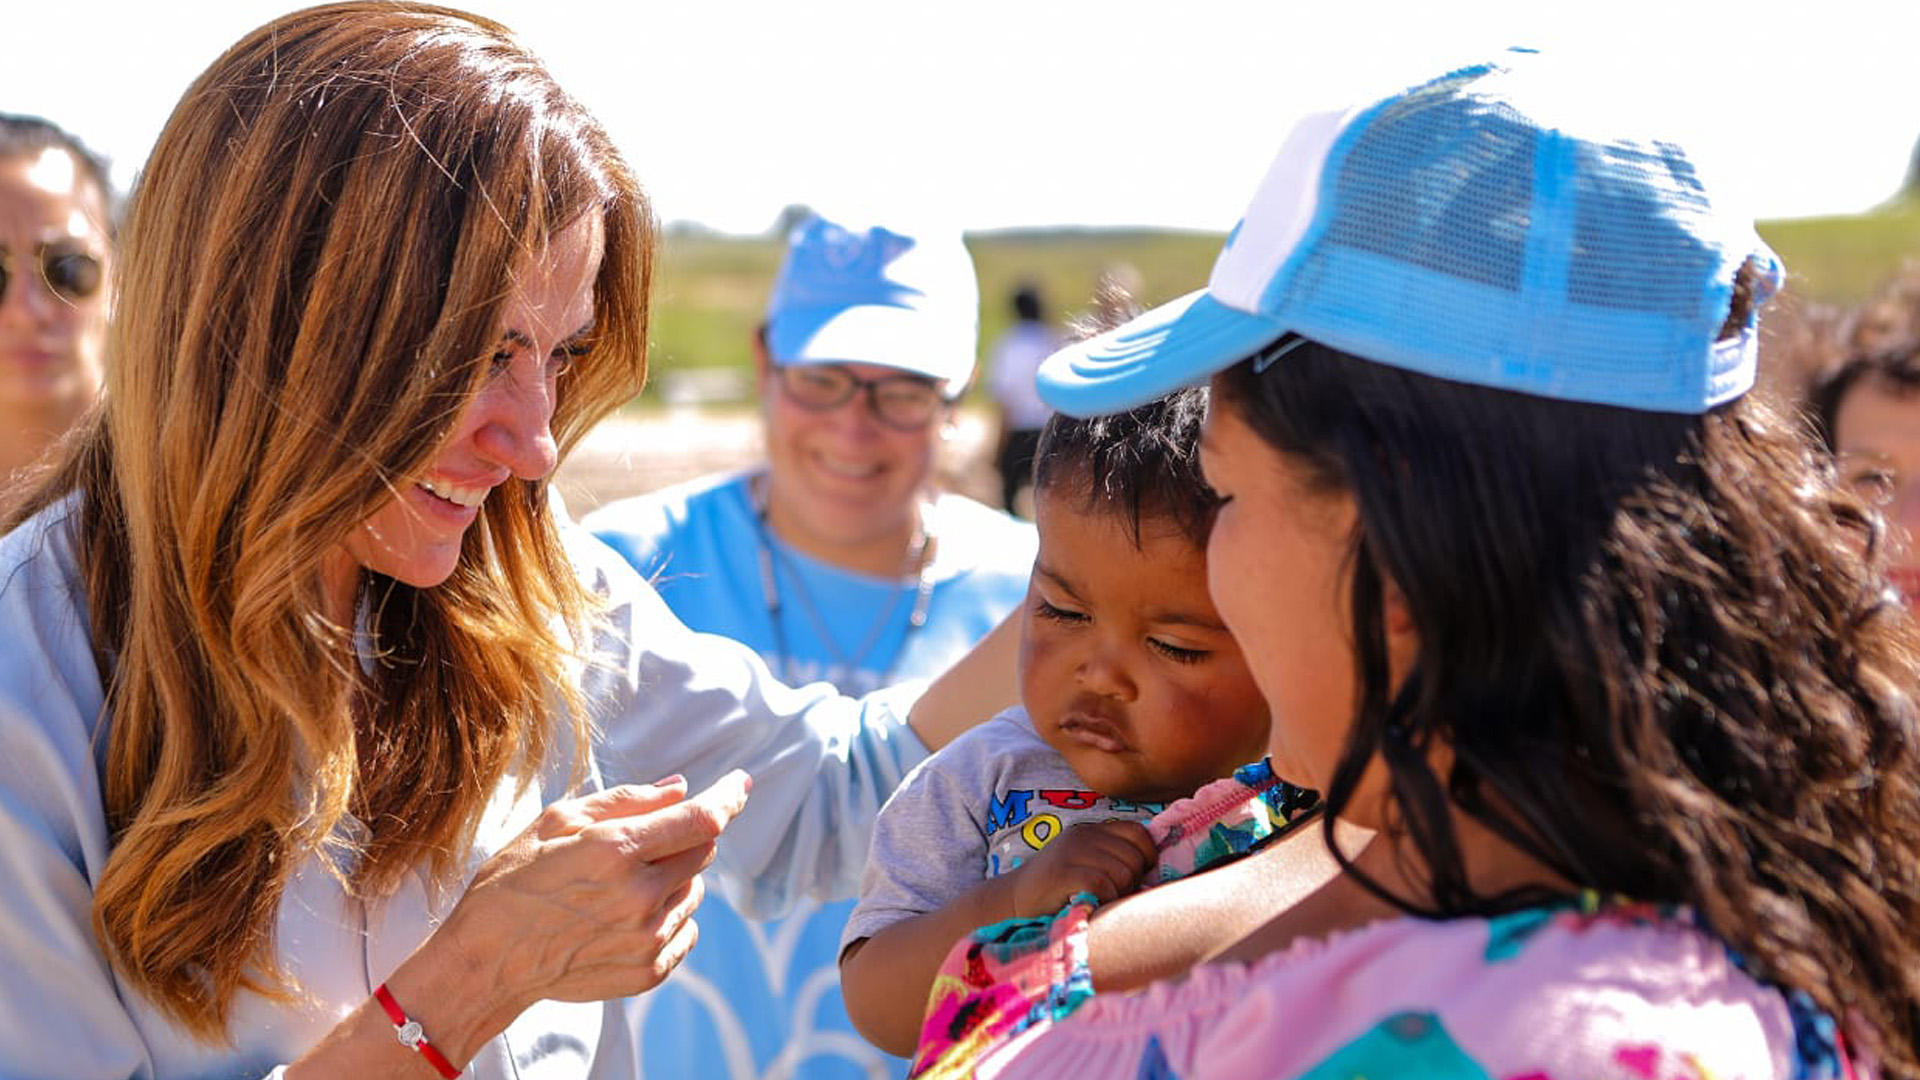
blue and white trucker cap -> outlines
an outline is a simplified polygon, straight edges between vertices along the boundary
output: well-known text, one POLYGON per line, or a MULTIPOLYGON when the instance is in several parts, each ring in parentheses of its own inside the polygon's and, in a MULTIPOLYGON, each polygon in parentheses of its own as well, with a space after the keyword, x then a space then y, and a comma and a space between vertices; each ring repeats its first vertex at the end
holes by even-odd
POLYGON ((913 236, 882 227, 850 228, 816 215, 794 227, 767 306, 767 345, 772 362, 781 366, 836 363, 879 364, 945 381, 948 396, 958 397, 973 373, 978 336, 979 294, 973 263, 958 230, 936 229, 913 236))
POLYGON ((1549 58, 1517 51, 1348 109, 1308 116, 1289 133, 1251 203, 1219 254, 1207 287, 1147 312, 1117 329, 1060 350, 1041 367, 1040 395, 1060 411, 1083 416, 1123 410, 1212 375, 1291 333, 1369 360, 1447 379, 1552 398, 1663 412, 1701 413, 1749 390, 1757 372, 1757 325, 1721 342, 1737 269, 1751 258, 1758 273, 1755 308, 1778 288, 1783 268, 1745 219, 1716 206, 1683 147, 1608 129, 1608 85, 1573 85, 1549 58))

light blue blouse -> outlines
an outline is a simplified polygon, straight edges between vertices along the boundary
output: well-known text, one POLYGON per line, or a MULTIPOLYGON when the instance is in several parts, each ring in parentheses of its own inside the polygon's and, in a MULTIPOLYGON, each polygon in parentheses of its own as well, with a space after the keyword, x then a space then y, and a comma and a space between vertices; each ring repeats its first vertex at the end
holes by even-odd
MULTIPOLYGON (((115 976, 91 933, 90 896, 110 850, 99 781, 103 690, 91 647, 87 603, 73 548, 78 499, 70 497, 0 539, 0 870, 0 1078, 200 1080, 261 1077, 308 1049, 407 957, 458 899, 461 889, 433 890, 418 875, 376 904, 349 897, 315 859, 298 866, 282 900, 276 928, 278 959, 306 990, 309 1000, 288 1005, 244 994, 236 1006, 232 1045, 209 1046, 189 1036, 115 976)), ((696 791, 736 766, 748 769, 755 783, 749 805, 725 832, 710 876, 750 911, 777 912, 806 895, 844 895, 856 886, 871 822, 882 800, 927 750, 903 720, 921 685, 909 684, 853 701, 820 684, 796 690, 775 682, 755 653, 727 639, 690 632, 624 560, 571 525, 568 548, 584 580, 609 602, 608 618, 597 630, 581 685, 599 723, 587 789, 682 773, 696 791)), ((537 1005, 484 1047, 466 1071, 475 1080, 630 1076, 633 1065, 622 1014, 632 1003, 548 1004, 537 1005)), ((572 746, 562 746, 522 798, 503 783, 463 871, 467 878, 562 792, 572 746)))

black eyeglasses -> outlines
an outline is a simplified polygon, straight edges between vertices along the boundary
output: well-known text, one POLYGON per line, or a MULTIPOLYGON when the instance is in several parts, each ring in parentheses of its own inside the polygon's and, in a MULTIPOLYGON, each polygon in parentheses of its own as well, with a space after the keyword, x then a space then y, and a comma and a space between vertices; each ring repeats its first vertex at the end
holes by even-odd
POLYGON ((873 413, 883 424, 896 430, 911 432, 925 429, 936 417, 947 402, 935 382, 922 376, 906 374, 885 376, 877 379, 862 379, 838 364, 782 366, 776 369, 781 386, 788 399, 808 411, 824 412, 842 406, 858 392, 864 390, 873 413))
MULTIPOLYGON (((88 253, 67 248, 43 246, 36 253, 40 277, 56 296, 69 303, 84 300, 94 295, 103 283, 103 265, 100 259, 88 253)), ((0 301, 4 298, 15 276, 13 253, 0 247, 0 301)))

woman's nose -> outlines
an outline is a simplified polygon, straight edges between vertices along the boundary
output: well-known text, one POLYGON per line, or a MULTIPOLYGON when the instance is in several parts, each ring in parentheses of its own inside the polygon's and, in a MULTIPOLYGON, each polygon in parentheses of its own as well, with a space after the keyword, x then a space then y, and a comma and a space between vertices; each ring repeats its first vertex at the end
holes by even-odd
POLYGON ((523 378, 516 372, 497 379, 484 388, 473 404, 479 415, 473 441, 479 453, 526 481, 548 476, 557 465, 557 448, 549 425, 554 409, 553 387, 541 376, 523 378))
POLYGON ((68 302, 54 295, 37 270, 26 265, 27 260, 16 257, 5 278, 4 292, 0 292, 0 319, 14 319, 36 324, 50 322, 60 307, 69 306, 68 302))

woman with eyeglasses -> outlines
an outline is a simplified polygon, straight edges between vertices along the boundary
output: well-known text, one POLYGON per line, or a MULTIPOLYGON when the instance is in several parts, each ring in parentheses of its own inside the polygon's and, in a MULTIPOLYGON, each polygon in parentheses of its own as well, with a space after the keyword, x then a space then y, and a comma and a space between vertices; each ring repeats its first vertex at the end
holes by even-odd
POLYGON ((105 162, 64 129, 40 117, 0 113, 0 489, 73 425, 94 400, 101 389, 112 236, 112 190, 105 162))
MULTIPOLYGON (((1037 543, 1032 526, 956 493, 938 490, 936 458, 957 401, 972 375, 977 343, 978 291, 972 261, 957 233, 849 226, 816 215, 794 228, 755 343, 765 422, 766 462, 607 506, 586 518, 586 525, 655 581, 663 598, 689 626, 746 642, 788 683, 825 681, 850 694, 940 672, 1020 604, 1037 543)), ((866 1074, 903 1074, 905 1062, 884 1057, 855 1034, 839 1000, 837 954, 840 929, 851 909, 851 891, 822 896, 783 918, 751 924, 715 897, 701 911, 702 944, 673 982, 637 1002, 637 1044, 648 1076, 703 1075, 717 1055, 753 1062, 755 1075, 845 1076, 850 1064, 866 1074)))
POLYGON ((645 374, 655 230, 646 194, 606 133, 507 29, 487 19, 427 4, 370 0, 293 11, 244 36, 196 79, 167 120, 128 200, 104 401, 0 515, 0 1075, 12 1080, 630 1077, 624 1002, 664 980, 692 948, 706 878, 775 911, 797 895, 852 890, 865 858, 865 827, 907 768, 1014 694, 1010 668, 850 700, 824 684, 787 688, 743 645, 686 629, 622 559, 552 511, 547 477, 587 429, 638 392, 645 374))

